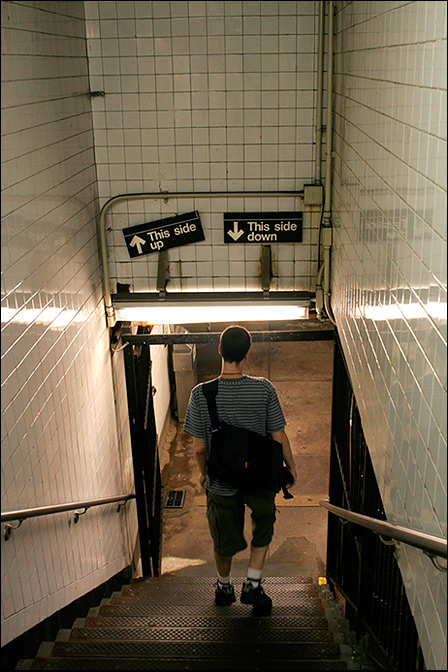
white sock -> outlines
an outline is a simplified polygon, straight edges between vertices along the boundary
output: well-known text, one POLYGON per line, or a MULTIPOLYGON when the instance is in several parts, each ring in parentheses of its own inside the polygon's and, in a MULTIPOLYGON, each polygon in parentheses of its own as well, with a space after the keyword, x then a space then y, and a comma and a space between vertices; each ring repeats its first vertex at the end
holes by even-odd
POLYGON ((230 583, 230 575, 226 577, 223 577, 218 574, 218 580, 221 585, 229 585, 230 583))
POLYGON ((251 583, 254 588, 258 586, 260 582, 262 574, 262 570, 254 569, 249 567, 248 569, 247 576, 247 581, 251 583))

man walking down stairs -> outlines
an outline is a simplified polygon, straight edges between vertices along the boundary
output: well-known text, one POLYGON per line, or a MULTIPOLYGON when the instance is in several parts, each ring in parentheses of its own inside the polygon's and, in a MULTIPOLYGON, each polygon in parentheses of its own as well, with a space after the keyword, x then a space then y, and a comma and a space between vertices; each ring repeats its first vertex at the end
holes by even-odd
MULTIPOLYGON (((273 601, 273 608, 270 617, 255 617, 251 607, 238 601, 228 606, 217 606, 210 598, 214 584, 214 577, 175 576, 167 574, 159 578, 136 579, 109 598, 103 599, 101 605, 90 610, 86 618, 76 620, 72 629, 60 631, 54 643, 43 642, 34 660, 19 661, 16 670, 313 670, 376 669, 369 666, 351 643, 348 628, 326 586, 321 588, 311 578, 295 577, 266 578, 273 601)), ((243 579, 236 577, 234 581, 236 591, 241 592, 243 579)))

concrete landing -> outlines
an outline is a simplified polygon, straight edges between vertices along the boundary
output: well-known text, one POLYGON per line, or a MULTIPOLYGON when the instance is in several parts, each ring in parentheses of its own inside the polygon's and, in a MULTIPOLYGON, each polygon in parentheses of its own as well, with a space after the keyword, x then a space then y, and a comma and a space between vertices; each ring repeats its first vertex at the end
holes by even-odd
MULTIPOLYGON (((333 349, 333 341, 310 341, 306 342, 253 343, 246 374, 269 378, 276 387, 288 425, 286 429, 295 459, 299 478, 292 491, 295 499, 283 500, 281 492, 276 497, 277 517, 274 533, 264 571, 264 576, 310 576, 315 579, 325 575, 327 521, 328 513, 317 503, 328 495, 333 349)), ((206 517, 204 492, 197 481, 198 471, 192 448, 192 438, 182 430, 182 424, 176 423, 171 434, 170 459, 162 473, 162 484, 166 490, 186 490, 186 498, 182 509, 164 509, 162 552, 162 573, 174 573, 178 575, 215 575, 212 547, 206 517)), ((198 346, 198 381, 208 380, 220 373, 220 363, 216 344, 198 346)), ((245 576, 249 554, 247 549, 234 557, 232 572, 234 576, 245 576)), ((245 537, 250 545, 250 516, 246 515, 245 537)))

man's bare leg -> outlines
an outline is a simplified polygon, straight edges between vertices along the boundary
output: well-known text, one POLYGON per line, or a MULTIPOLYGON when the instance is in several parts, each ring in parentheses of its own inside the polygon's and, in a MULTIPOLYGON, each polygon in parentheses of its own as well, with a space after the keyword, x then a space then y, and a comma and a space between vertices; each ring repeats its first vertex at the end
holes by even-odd
POLYGON ((256 570, 262 570, 264 565, 265 560, 269 546, 261 547, 255 547, 251 546, 250 556, 249 563, 249 568, 256 570))
POLYGON ((220 555, 215 551, 214 552, 216 568, 218 573, 221 577, 226 577, 230 576, 230 572, 232 563, 233 556, 227 557, 220 555))

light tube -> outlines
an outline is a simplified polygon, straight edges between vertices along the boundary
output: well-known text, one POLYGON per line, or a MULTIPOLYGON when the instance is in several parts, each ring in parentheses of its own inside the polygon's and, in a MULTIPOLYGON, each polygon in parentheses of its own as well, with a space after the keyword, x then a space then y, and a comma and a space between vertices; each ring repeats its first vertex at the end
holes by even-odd
POLYGON ((117 320, 127 322, 144 322, 152 325, 171 324, 186 324, 219 322, 266 321, 308 319, 309 308, 292 302, 281 302, 263 301, 243 303, 244 302, 222 302, 218 303, 204 302, 196 305, 181 303, 156 303, 130 307, 115 307, 117 320))

